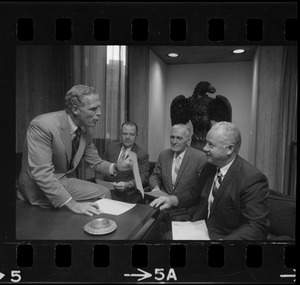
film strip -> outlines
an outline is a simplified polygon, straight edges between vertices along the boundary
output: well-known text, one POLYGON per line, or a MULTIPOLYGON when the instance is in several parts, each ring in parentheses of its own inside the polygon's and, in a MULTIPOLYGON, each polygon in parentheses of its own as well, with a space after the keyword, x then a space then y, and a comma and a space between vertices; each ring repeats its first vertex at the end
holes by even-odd
POLYGON ((158 282, 181 283, 280 283, 287 284, 296 282, 296 241, 249 242, 229 241, 176 241, 124 240, 113 241, 107 240, 17 240, 16 235, 16 224, 15 165, 12 158, 15 154, 15 127, 16 61, 16 47, 22 45, 109 45, 150 46, 168 45, 175 46, 220 46, 239 45, 256 46, 295 46, 297 42, 297 2, 238 3, 215 2, 209 3, 188 2, 160 3, 116 3, 112 2, 108 3, 48 3, 0 3, 0 10, 0 69, 2 102, 6 110, 1 113, 1 121, 4 122, 1 146, 3 161, 13 162, 1 169, 1 186, 0 267, 0 283, 50 283, 55 282, 70 283, 154 283, 158 282))

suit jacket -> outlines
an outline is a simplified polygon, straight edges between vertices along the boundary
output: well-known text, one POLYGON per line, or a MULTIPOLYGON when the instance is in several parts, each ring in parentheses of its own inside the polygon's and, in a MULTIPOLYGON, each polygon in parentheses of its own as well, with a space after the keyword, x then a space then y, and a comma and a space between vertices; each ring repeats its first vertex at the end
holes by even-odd
MULTIPOLYGON (((149 179, 149 183, 150 189, 153 189, 156 185, 160 187, 160 189, 168 194, 173 195, 177 195, 181 193, 189 192, 192 188, 196 186, 200 173, 203 167, 206 162, 206 155, 201 151, 192 147, 188 147, 181 163, 177 176, 174 187, 174 189, 172 185, 172 165, 174 152, 170 149, 165 150, 160 153, 159 157, 152 174, 149 179)), ((192 207, 188 209, 188 214, 191 215, 194 211, 196 207, 192 207)))
POLYGON ((206 220, 209 235, 211 239, 244 240, 265 240, 268 234, 269 220, 268 221, 269 209, 267 199, 269 193, 268 180, 264 174, 241 157, 237 156, 222 181, 210 209, 210 215, 207 219, 208 211, 208 199, 217 167, 209 163, 205 165, 198 181, 198 191, 193 191, 178 196, 179 202, 178 206, 188 205, 197 202, 198 208, 192 219, 193 221, 202 219, 206 220))
POLYGON ((55 207, 59 207, 71 197, 65 187, 65 182, 67 177, 76 177, 75 170, 82 157, 92 169, 109 173, 109 167, 112 164, 101 159, 92 141, 92 128, 81 128, 81 135, 78 150, 74 157, 72 166, 71 164, 72 140, 70 128, 66 111, 60 111, 43 114, 38 116, 32 120, 28 128, 23 150, 22 167, 19 179, 19 188, 16 195, 23 200, 28 200, 31 204, 43 206, 50 206, 49 200, 55 207))
MULTIPOLYGON (((130 150, 137 154, 137 159, 139 170, 140 175, 143 186, 147 185, 149 177, 149 155, 146 151, 136 144, 134 144, 130 150)), ((114 163, 117 162, 122 146, 122 142, 111 142, 107 147, 102 157, 106 160, 114 163)), ((103 175, 96 176, 104 180, 113 182, 128 181, 134 181, 134 177, 133 170, 126 171, 120 172, 115 176, 105 175, 101 177, 103 175)))

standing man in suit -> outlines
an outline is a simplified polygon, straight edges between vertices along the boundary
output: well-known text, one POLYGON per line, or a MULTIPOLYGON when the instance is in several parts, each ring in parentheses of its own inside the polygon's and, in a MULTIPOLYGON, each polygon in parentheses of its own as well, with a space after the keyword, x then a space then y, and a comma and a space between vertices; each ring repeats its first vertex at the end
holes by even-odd
POLYGON ((19 179, 19 188, 17 191, 17 195, 20 199, 28 201, 33 205, 37 205, 43 207, 53 207, 58 208, 65 207, 74 213, 90 215, 101 213, 96 203, 85 201, 88 200, 102 198, 110 198, 110 194, 109 189, 91 182, 81 180, 76 177, 76 168, 82 157, 95 172, 102 172, 114 176, 120 171, 126 171, 132 168, 132 161, 128 159, 118 163, 111 163, 101 159, 92 141, 92 131, 100 117, 101 113, 101 104, 100 99, 94 88, 83 85, 76 85, 69 90, 65 97, 65 110, 43 114, 38 116, 32 120, 28 128, 23 150, 22 167, 19 179))
POLYGON ((171 207, 180 207, 197 203, 199 207, 193 217, 192 221, 205 219, 210 239, 239 240, 265 240, 268 233, 269 220, 268 219, 269 210, 267 199, 269 192, 268 181, 265 175, 259 170, 238 155, 241 144, 241 137, 239 129, 231 123, 227 122, 219 122, 212 126, 206 137, 207 142, 203 150, 206 153, 208 162, 204 167, 198 182, 198 186, 187 192, 183 192, 169 197, 161 197, 152 202, 151 206, 158 207, 162 210, 171 207))
MULTIPOLYGON (((196 185, 201 171, 206 161, 205 154, 200 150, 190 147, 191 141, 191 131, 188 125, 182 124, 177 124, 172 127, 170 137, 170 144, 171 148, 163 151, 159 155, 158 160, 152 173, 149 180, 149 186, 152 191, 160 190, 168 195, 181 195, 187 192, 196 185)), ((172 214, 173 219, 180 220, 190 220, 190 219, 196 207, 177 207, 172 214)))
MULTIPOLYGON (((137 156, 137 159, 141 180, 144 187, 148 183, 149 175, 149 155, 146 151, 136 144, 136 139, 138 135, 138 127, 136 123, 129 121, 122 123, 121 130, 121 142, 113 142, 108 145, 102 157, 106 160, 114 163, 119 162, 129 156, 129 151, 135 152, 137 156)), ((97 174, 96 178, 105 180, 106 181, 116 182, 114 186, 116 189, 123 190, 128 188, 132 188, 136 186, 134 178, 133 170, 131 169, 127 171, 121 172, 114 176, 97 174)))

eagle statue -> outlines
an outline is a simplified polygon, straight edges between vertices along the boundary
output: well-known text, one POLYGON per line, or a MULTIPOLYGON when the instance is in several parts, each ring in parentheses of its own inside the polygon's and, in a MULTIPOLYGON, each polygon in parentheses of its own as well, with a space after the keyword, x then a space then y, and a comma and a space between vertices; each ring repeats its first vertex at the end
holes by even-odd
POLYGON ((222 95, 218 95, 214 98, 209 97, 208 93, 212 94, 216 92, 216 90, 209 82, 201 81, 196 86, 192 95, 187 98, 183 95, 178 95, 172 100, 170 108, 171 120, 172 126, 179 123, 185 124, 191 121, 193 128, 193 133, 191 145, 193 147, 202 150, 206 143, 206 135, 214 122, 225 121, 231 122, 232 118, 232 110, 231 105, 228 99, 222 95))

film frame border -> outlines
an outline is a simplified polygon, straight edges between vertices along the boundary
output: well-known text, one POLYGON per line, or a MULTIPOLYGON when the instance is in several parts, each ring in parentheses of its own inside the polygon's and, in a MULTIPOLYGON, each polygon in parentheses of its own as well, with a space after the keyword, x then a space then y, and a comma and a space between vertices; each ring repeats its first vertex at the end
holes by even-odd
MULTIPOLYGON (((14 122, 15 108, 15 51, 17 45, 36 44, 82 44, 101 45, 114 44, 139 45, 297 45, 296 37, 288 26, 297 23, 296 3, 222 3, 222 10, 215 9, 221 3, 179 3, 111 3, 9 3, 1 4, 3 9, 0 13, 1 27, 0 32, 2 44, 0 53, 6 55, 1 60, 0 72, 3 84, 2 93, 10 95, 3 98, 3 102, 11 112, 2 114, 2 119, 14 122), (263 30, 261 40, 248 40, 245 25, 245 19, 263 19, 263 30), (109 19, 109 37, 105 40, 96 40, 91 19, 109 19), (26 40, 28 30, 25 28, 25 39, 19 39, 17 24, 20 19, 32 19, 32 40, 26 40), (217 39, 209 39, 208 19, 223 19, 223 40, 218 38, 222 32, 222 24, 217 24, 217 39), (71 19, 71 27, 62 33, 60 41, 55 38, 56 19, 71 19), (185 32, 175 33, 172 41, 172 28, 169 23, 173 19, 185 20, 185 32), (137 38, 133 39, 132 35, 136 19, 142 20, 142 34, 138 27, 135 31, 137 38), (149 33, 146 39, 142 35, 145 30, 149 33), (286 41, 285 34, 290 32, 290 39, 286 41), (71 32, 71 40, 63 37, 71 32), (116 15, 115 8, 120 8, 116 15), (44 17, 46 10, 48 15, 44 17), (145 29, 145 18, 147 23, 145 29)), ((272 283, 277 282, 294 283, 295 273, 294 263, 290 261, 292 267, 287 267, 284 259, 286 248, 290 252, 296 248, 295 242, 179 242, 156 243, 144 241, 108 241, 100 244, 108 245, 111 261, 108 266, 94 267, 93 258, 86 255, 90 253, 93 257, 93 250, 99 243, 72 241, 15 241, 14 192, 5 191, 1 203, 1 224, 6 226, 0 236, 1 240, 0 253, 0 271, 10 276, 10 281, 16 283, 22 271, 22 282, 86 282, 88 277, 89 282, 105 283, 114 282, 140 282, 135 278, 125 278, 124 273, 138 273, 137 268, 153 273, 146 281, 192 282, 245 282, 272 283), (71 245, 71 266, 55 267, 54 253, 57 245, 71 245), (250 246, 257 246, 262 249, 262 267, 245 267, 245 250, 250 246), (132 248, 138 245, 146 246, 148 253, 148 261, 146 267, 132 267, 132 248), (209 267, 207 259, 209 247, 214 245, 223 247, 224 266, 209 267), (32 247, 33 266, 18 266, 18 248, 22 245, 28 245, 32 247), (184 245, 186 256, 185 266, 170 266, 171 248, 184 245), (87 265, 84 275, 79 269, 83 259, 87 265), (44 254, 48 252, 49 267, 43 265, 44 254), (119 256, 124 257, 123 263, 113 259, 119 256), (113 276, 111 272, 118 272, 121 268, 123 271, 113 276), (161 277, 164 269, 165 279, 156 280, 161 277), (193 260, 200 261, 201 269, 193 260), (13 208, 13 213, 10 217, 6 216, 13 208), (173 267, 177 280, 172 277, 173 267), (41 280, 44 273, 48 280, 41 280), (166 272, 171 272, 168 281, 166 272), (233 263, 240 267, 231 267, 233 263), (155 275, 156 269, 162 269, 155 275), (284 280, 280 275, 287 275, 284 280)), ((15 154, 15 138, 14 129, 4 125, 5 134, 5 150, 9 149, 9 154, 15 154)), ((7 189, 14 187, 14 164, 7 168, 9 175, 1 180, 7 189)), ((182 30, 182 25, 179 20, 178 27, 182 30)), ((3 278, 0 282, 6 282, 8 278, 3 278)), ((6 152, 3 157, 8 157, 6 152)), ((28 254, 28 248, 24 252, 28 254)))

